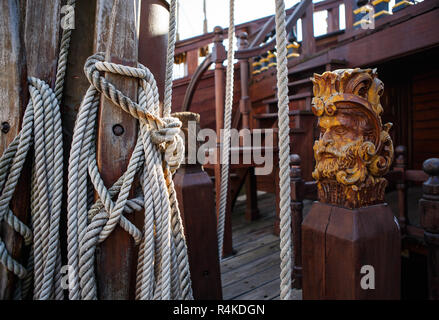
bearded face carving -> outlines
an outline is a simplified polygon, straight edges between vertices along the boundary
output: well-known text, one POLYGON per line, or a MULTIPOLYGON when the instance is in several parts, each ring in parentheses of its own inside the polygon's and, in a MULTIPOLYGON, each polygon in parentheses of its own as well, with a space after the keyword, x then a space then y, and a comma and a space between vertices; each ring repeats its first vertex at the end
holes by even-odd
POLYGON ((393 159, 393 146, 388 132, 392 126, 391 122, 382 126, 381 115, 383 111, 380 100, 384 88, 383 84, 377 77, 376 70, 364 69, 352 69, 338 70, 320 75, 315 74, 312 80, 314 84, 313 113, 319 117, 320 139, 314 143, 314 153, 316 161, 316 166, 312 177, 318 181, 319 198, 323 202, 339 205, 350 208, 355 208, 383 202, 385 188, 387 183, 383 176, 388 171, 393 159))

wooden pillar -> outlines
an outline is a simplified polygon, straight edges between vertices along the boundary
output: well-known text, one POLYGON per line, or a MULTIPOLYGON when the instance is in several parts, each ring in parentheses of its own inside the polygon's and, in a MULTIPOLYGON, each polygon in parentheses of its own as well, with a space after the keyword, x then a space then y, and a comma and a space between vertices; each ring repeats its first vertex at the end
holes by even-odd
POLYGON ((420 208, 420 214, 421 224, 424 229, 424 238, 428 248, 428 259, 429 293, 429 298, 433 300, 439 300, 439 158, 431 158, 423 162, 423 169, 428 175, 428 180, 423 183, 423 196, 419 202, 420 208))
MULTIPOLYGON (((22 117, 28 101, 28 90, 25 51, 23 40, 23 31, 19 3, 15 0, 0 1, 0 57, 0 111, 0 154, 2 154, 20 131, 22 123, 22 117)), ((11 203, 10 208, 21 221, 28 224, 29 199, 30 191, 29 187, 30 175, 30 166, 28 163, 22 172, 15 194, 19 195, 18 199, 14 197, 11 203)), ((23 238, 5 223, 1 222, 0 239, 5 243, 5 247, 12 257, 21 263, 26 261, 22 255, 23 238)), ((0 300, 12 299, 17 278, 0 263, 0 300)))
MULTIPOLYGON (((221 181, 221 148, 222 150, 221 132, 224 127, 225 90, 225 70, 223 63, 226 58, 226 51, 223 43, 223 29, 218 26, 214 28, 214 45, 212 53, 212 59, 215 64, 215 69, 214 73, 215 77, 215 95, 216 125, 217 139, 216 156, 217 162, 215 166, 215 178, 216 200, 216 209, 217 217, 219 217, 220 189, 221 181)), ((230 176, 228 172, 228 188, 227 203, 224 234, 223 252, 223 256, 233 255, 231 220, 231 203, 230 176)))
MULTIPOLYGON (((97 162, 102 179, 108 189, 123 173, 126 169, 137 138, 137 120, 106 99, 101 99, 99 118, 97 144, 97 162), (116 124, 122 128, 122 134, 113 130, 116 124)), ((110 299, 114 300, 133 299, 135 295, 135 288, 137 249, 131 236, 118 225, 113 232, 99 247, 97 255, 97 279, 99 290, 99 299, 105 300, 110 299)), ((117 63, 133 67, 137 66, 138 55, 139 9, 139 2, 135 0, 124 1, 116 0, 113 5, 109 27, 106 48, 106 61, 117 63)), ((108 73, 104 77, 135 102, 137 98, 137 81, 129 78, 108 73)), ((136 225, 140 227, 144 218, 136 214, 136 225)))
POLYGON ((353 16, 354 5, 353 1, 357 1, 355 0, 348 0, 346 1, 345 2, 345 29, 346 33, 351 31, 352 30, 353 30, 354 17, 353 16))
MULTIPOLYGON (((241 91, 240 110, 242 117, 242 129, 250 129, 250 119, 251 101, 249 97, 249 59, 239 59, 240 67, 241 91)), ((248 170, 245 183, 246 193, 246 206, 245 217, 247 221, 251 221, 256 220, 259 216, 259 212, 257 204, 257 193, 255 172, 253 167, 249 167, 248 170)), ((248 48, 248 35, 245 31, 238 35, 238 45, 240 51, 248 48)), ((251 138, 241 136, 241 141, 245 141, 246 138, 251 138)))
POLYGON ((290 173, 291 185, 291 205, 292 223, 293 245, 294 254, 293 259, 292 282, 293 288, 300 289, 302 288, 302 260, 301 227, 303 219, 303 190, 304 184, 301 175, 301 169, 300 165, 301 161, 300 156, 296 154, 292 154, 290 157, 290 165, 291 169, 290 173))
POLYGON ((314 34, 313 18, 314 10, 314 6, 312 2, 307 6, 305 14, 302 18, 302 55, 311 55, 315 53, 316 48, 314 34))
POLYGON ((169 20, 169 6, 167 0, 141 0, 140 25, 139 45, 138 61, 148 67, 156 80, 159 93, 160 101, 162 101, 164 97, 164 92, 166 65, 167 48, 169 20))
POLYGON ((328 27, 327 31, 328 33, 338 31, 339 29, 339 7, 338 6, 328 9, 328 22, 327 20, 328 27))
POLYGON ((406 147, 401 145, 395 148, 395 164, 394 171, 400 171, 401 175, 397 182, 396 186, 398 195, 398 206, 399 214, 398 218, 401 230, 401 234, 404 235, 406 234, 406 229, 408 220, 407 219, 407 186, 405 180, 405 171, 407 167, 406 158, 406 147))
MULTIPOLYGON (((240 110, 242 117, 242 128, 249 129, 250 127, 250 122, 249 118, 251 107, 251 102, 249 96, 249 63, 248 59, 244 58, 245 59, 239 59, 240 67, 241 85, 241 89, 240 110)), ((238 46, 239 50, 243 50, 248 48, 248 34, 245 32, 243 32, 238 35, 238 46)))
POLYGON ((194 299, 199 300, 201 299, 206 300, 212 299, 217 300, 222 300, 222 291, 217 241, 213 185, 211 179, 196 160, 198 148, 198 143, 194 143, 199 131, 199 115, 188 112, 172 114, 182 120, 182 130, 185 135, 185 151, 186 155, 185 160, 174 176, 174 183, 181 215, 182 217, 188 251, 193 293, 194 299), (190 157, 195 160, 195 163, 190 163, 188 153, 196 156, 190 157))
POLYGON ((187 65, 188 76, 190 76, 194 74, 198 67, 199 52, 198 48, 187 52, 187 57, 186 61, 187 65))
POLYGON ((314 152, 316 159, 316 167, 312 175, 317 181, 319 202, 314 202, 302 225, 303 299, 400 299, 401 249, 401 237, 398 223, 389 207, 384 201, 385 189, 387 182, 383 177, 389 169, 393 158, 393 149, 389 134, 390 125, 381 123, 380 113, 377 112, 382 84, 374 70, 349 69, 315 75, 313 79, 315 96, 313 102, 313 112, 318 118, 321 131, 320 139, 314 144, 314 152), (354 89, 360 76, 368 94, 366 98, 360 95, 354 89), (361 150, 370 150, 370 144, 374 145, 374 152, 365 157, 361 150), (364 137, 364 132, 369 129, 371 134, 364 137), (340 88, 346 88, 340 93, 340 88))

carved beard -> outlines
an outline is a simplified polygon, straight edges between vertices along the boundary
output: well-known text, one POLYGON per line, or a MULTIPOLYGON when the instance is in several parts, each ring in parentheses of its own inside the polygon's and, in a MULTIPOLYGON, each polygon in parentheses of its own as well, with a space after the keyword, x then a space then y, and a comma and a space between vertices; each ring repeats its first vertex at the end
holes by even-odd
MULTIPOLYGON (((341 150, 337 149, 331 145, 327 146, 324 145, 323 141, 315 141, 314 150, 316 161, 316 167, 313 173, 313 177, 317 180, 322 180, 326 179, 333 180, 337 180, 337 176, 345 178, 360 172, 360 178, 364 177, 367 170, 367 165, 363 158, 365 144, 361 138, 357 140, 347 144, 342 147, 341 150)), ((355 178, 355 182, 359 180, 355 178)))

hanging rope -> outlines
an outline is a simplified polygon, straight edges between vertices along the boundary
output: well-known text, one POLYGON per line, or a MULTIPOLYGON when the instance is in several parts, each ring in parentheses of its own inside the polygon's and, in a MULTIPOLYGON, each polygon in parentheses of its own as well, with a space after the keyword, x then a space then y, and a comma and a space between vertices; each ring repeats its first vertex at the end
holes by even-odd
POLYGON ((275 16, 276 28, 277 59, 278 115, 279 137, 279 173, 280 195, 280 241, 281 275, 280 298, 288 301, 291 297, 291 259, 292 255, 291 248, 291 218, 290 205, 291 201, 290 192, 290 179, 289 156, 290 152, 289 141, 289 122, 288 89, 287 47, 287 41, 285 17, 285 9, 284 0, 275 0, 276 10, 275 16))
POLYGON ((230 133, 233 101, 234 69, 234 52, 233 45, 235 32, 234 19, 234 0, 230 0, 229 4, 230 6, 230 14, 229 18, 230 22, 228 32, 228 48, 227 59, 226 82, 226 95, 224 119, 224 127, 223 144, 221 161, 221 178, 220 191, 219 214, 217 231, 218 239, 219 257, 222 257, 224 237, 225 216, 226 212, 228 187, 229 167, 230 141, 230 133))
POLYGON ((179 135, 181 123, 178 119, 169 116, 171 108, 173 55, 175 43, 175 0, 170 5, 170 29, 166 72, 164 118, 160 117, 159 97, 156 82, 151 72, 141 64, 136 68, 105 62, 103 53, 97 53, 88 59, 84 69, 90 85, 80 107, 75 126, 69 166, 68 201, 68 260, 72 269, 69 275, 69 299, 97 299, 97 290, 94 267, 96 247, 112 233, 117 223, 132 236, 139 249, 136 279, 136 299, 192 299, 192 293, 187 252, 182 223, 171 174, 179 167, 184 155, 184 143, 179 135), (95 141, 96 137, 96 123, 100 95, 140 121, 138 139, 126 171, 111 188, 107 189, 100 176, 96 161, 95 141), (102 75, 106 72, 117 74, 132 78, 138 82, 138 102, 133 101, 124 95, 102 75), (141 210, 145 212, 144 226, 142 231, 132 224, 123 214, 141 210), (89 209, 87 205, 87 171, 99 199, 89 209), (128 199, 136 176, 139 177, 140 187, 135 198, 128 199))
POLYGON ((158 90, 153 76, 147 68, 139 64, 138 69, 105 62, 103 53, 98 53, 88 59, 85 66, 86 75, 91 84, 80 107, 75 127, 69 165, 68 204, 68 236, 69 264, 78 271, 78 282, 74 281, 70 293, 70 299, 97 299, 97 294, 94 267, 94 256, 97 245, 105 240, 118 224, 132 236, 136 244, 140 245, 137 276, 136 299, 188 299, 192 297, 185 241, 172 182, 172 174, 178 167, 183 158, 184 148, 182 139, 179 135, 181 123, 178 119, 170 117, 159 118, 159 109, 158 90), (112 187, 107 190, 99 174, 96 159, 95 141, 96 135, 95 128, 100 94, 140 121, 140 126, 138 139, 126 171, 112 187), (133 102, 105 79, 101 72, 109 72, 134 78, 139 82, 138 103, 133 102), (145 208, 145 223, 143 232, 139 230, 127 219, 123 216, 123 212, 129 212, 145 208), (99 199, 91 208, 87 211, 86 188, 86 174, 82 175, 87 169, 99 199), (129 201, 128 197, 136 174, 140 176, 142 194, 129 201))
MULTIPOLYGON (((63 148, 60 106, 62 96, 68 52, 71 36, 71 30, 65 29, 62 34, 55 86, 55 93, 45 82, 33 77, 28 78, 29 84, 30 99, 24 115, 22 129, 5 151, 0 159, 0 221, 4 220, 18 233, 23 237, 25 246, 31 245, 29 259, 27 267, 23 266, 11 257, 0 238, 0 262, 4 265, 19 278, 15 299, 25 299, 32 288, 33 278, 33 299, 63 299, 63 290, 61 286, 61 257, 59 235, 59 226, 61 210, 63 181, 63 148), (34 154, 32 165, 31 190, 31 228, 28 227, 14 215, 9 206, 28 153, 33 144, 34 154)), ((68 0, 67 5, 75 6, 75 0, 68 0)))

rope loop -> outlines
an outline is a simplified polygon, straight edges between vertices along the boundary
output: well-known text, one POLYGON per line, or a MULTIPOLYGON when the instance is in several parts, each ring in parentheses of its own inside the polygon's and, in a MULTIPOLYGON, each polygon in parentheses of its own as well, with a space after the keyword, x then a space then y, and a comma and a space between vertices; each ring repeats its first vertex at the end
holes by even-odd
POLYGON ((84 70, 90 86, 81 104, 75 126, 69 163, 68 204, 68 261, 73 270, 69 295, 70 299, 97 299, 97 288, 94 269, 95 253, 98 245, 107 239, 118 224, 131 236, 139 247, 136 290, 136 299, 192 299, 192 294, 186 244, 171 174, 180 166, 184 156, 184 143, 181 133, 181 120, 170 116, 160 117, 159 95, 154 77, 148 68, 140 64, 135 68, 104 61, 104 53, 96 53, 87 59, 84 70), (138 138, 125 172, 108 190, 100 175, 96 159, 96 125, 100 96, 104 97, 139 121, 138 138), (138 82, 137 102, 130 99, 105 78, 106 72, 128 77, 138 82), (140 230, 123 215, 144 209, 145 217, 144 229, 140 230), (87 198, 87 171, 94 190, 98 195, 98 199, 94 204, 88 205, 87 198), (137 176, 140 183, 140 188, 133 188, 137 176), (137 197, 128 199, 133 190, 137 197))
MULTIPOLYGON (((139 95, 146 95, 145 91, 151 88, 156 91, 155 81, 149 69, 139 63, 137 68, 104 61, 105 58, 103 53, 97 53, 87 59, 85 66, 85 71, 87 78, 92 85, 109 100, 126 112, 146 125, 150 126, 152 142, 162 151, 165 160, 169 166, 172 173, 178 169, 184 157, 184 143, 181 134, 181 121, 177 118, 169 116, 161 118, 135 102, 120 91, 100 73, 110 73, 139 79, 139 95)), ((157 106, 154 106, 153 110, 157 110, 157 106)))

